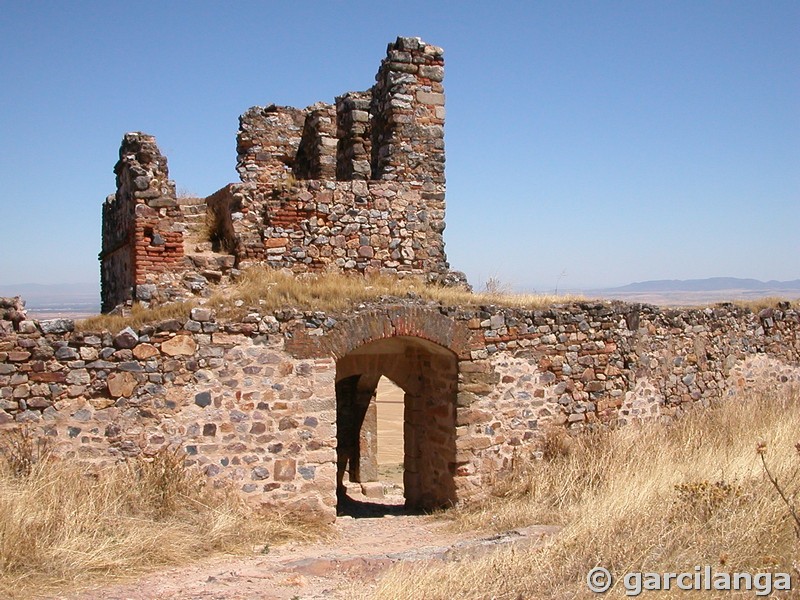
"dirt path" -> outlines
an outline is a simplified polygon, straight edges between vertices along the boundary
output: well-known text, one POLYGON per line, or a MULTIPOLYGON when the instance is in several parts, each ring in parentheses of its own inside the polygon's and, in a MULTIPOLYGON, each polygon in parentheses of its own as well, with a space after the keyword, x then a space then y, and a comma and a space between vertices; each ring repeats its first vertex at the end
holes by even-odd
POLYGON ((399 514, 389 514, 385 516, 360 518, 340 517, 334 526, 335 538, 311 544, 289 543, 271 548, 265 555, 207 560, 195 565, 156 572, 131 583, 90 589, 77 594, 50 596, 60 600, 196 600, 235 600, 254 599, 287 600, 313 600, 327 598, 350 598, 354 589, 369 591, 386 569, 399 562, 445 560, 482 553, 504 544, 534 544, 555 530, 551 527, 532 527, 495 536, 448 532, 446 522, 426 516, 399 514))

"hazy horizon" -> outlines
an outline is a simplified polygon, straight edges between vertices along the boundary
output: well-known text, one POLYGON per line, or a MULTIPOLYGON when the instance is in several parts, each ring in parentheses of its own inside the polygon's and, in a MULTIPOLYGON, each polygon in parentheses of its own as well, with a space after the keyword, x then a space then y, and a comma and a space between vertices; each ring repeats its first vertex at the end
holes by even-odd
MULTIPOLYGON (((682 280, 648 280, 637 282, 631 282, 622 286, 606 286, 595 288, 562 288, 561 293, 573 291, 583 292, 600 291, 614 291, 625 292, 628 287, 633 294, 639 291, 710 291, 743 290, 757 291, 761 289, 779 290, 783 289, 800 291, 800 279, 782 281, 772 280, 766 281, 747 278, 717 276, 702 279, 682 280), (722 284, 717 286, 709 285, 714 282, 722 284), (758 286, 748 286, 752 283, 762 284, 758 286)), ((48 298, 54 298, 57 291, 62 294, 98 294, 99 302, 100 283, 95 282, 41 283, 37 282, 0 284, 0 295, 13 294, 15 288, 30 293, 32 289, 48 298)), ((500 285, 510 284, 514 292, 538 291, 546 294, 548 290, 514 286, 509 282, 500 281, 500 285)), ((485 281, 469 281, 477 291, 481 288, 485 281)))

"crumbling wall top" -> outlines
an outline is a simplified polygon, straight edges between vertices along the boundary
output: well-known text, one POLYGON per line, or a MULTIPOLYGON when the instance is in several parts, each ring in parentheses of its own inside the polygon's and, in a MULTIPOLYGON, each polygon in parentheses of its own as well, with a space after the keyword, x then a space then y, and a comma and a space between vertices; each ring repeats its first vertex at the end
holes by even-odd
POLYGON ((116 198, 126 197, 151 201, 157 198, 174 199, 176 195, 174 182, 170 180, 167 159, 159 149, 154 136, 139 132, 132 132, 124 134, 119 153, 119 159, 114 168, 116 176, 117 189, 116 198))

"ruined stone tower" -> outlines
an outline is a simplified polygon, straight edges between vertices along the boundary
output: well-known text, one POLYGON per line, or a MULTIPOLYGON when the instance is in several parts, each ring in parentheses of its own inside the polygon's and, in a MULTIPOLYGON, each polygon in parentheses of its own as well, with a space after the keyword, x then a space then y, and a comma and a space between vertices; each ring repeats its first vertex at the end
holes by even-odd
POLYGON ((389 45, 372 89, 340 95, 333 104, 318 103, 303 109, 282 106, 252 107, 240 116, 237 140, 239 183, 227 185, 205 199, 178 199, 168 175, 167 162, 151 136, 137 132, 124 135, 116 168, 117 192, 104 202, 101 266, 103 312, 128 301, 163 302, 206 292, 209 283, 223 282, 242 267, 258 264, 300 272, 334 268, 345 272, 408 274, 447 284, 464 282, 463 275, 449 271, 442 233, 445 227, 443 50, 415 38, 401 37, 389 45))

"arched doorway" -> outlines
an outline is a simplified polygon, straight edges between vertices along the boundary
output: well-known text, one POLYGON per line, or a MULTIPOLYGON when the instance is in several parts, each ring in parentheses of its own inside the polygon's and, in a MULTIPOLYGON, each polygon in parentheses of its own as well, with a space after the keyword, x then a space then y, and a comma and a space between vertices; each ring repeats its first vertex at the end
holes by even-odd
POLYGON ((456 501, 454 480, 456 448, 455 437, 457 378, 458 374, 457 357, 452 351, 430 341, 410 336, 399 336, 367 342, 337 360, 336 388, 337 406, 337 487, 341 495, 343 478, 358 482, 375 481, 377 477, 377 415, 375 403, 375 391, 381 376, 388 377, 404 391, 403 428, 403 483, 406 507, 417 509, 427 509, 450 505, 456 501))

